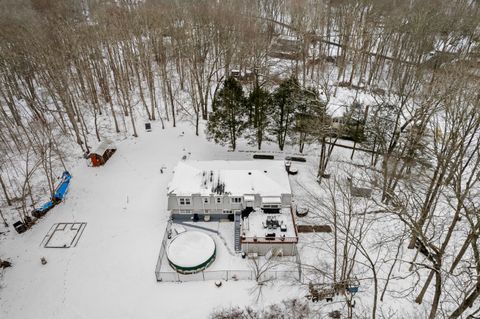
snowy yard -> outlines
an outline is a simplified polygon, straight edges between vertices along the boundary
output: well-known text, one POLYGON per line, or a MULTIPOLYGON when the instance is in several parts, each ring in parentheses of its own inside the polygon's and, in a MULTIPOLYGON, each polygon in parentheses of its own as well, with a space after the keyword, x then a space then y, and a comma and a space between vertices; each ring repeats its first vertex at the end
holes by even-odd
MULTIPOLYGON (((52 210, 31 229, 19 236, 12 229, 4 236, 0 236, 0 257, 10 259, 14 267, 4 270, 0 291, 0 318, 49 318, 205 318, 215 308, 233 305, 245 305, 255 303, 257 298, 250 290, 256 285, 251 281, 229 281, 220 288, 215 287, 212 281, 181 283, 157 283, 154 272, 160 246, 168 217, 166 213, 166 187, 172 175, 172 169, 184 154, 193 159, 251 159, 251 153, 228 152, 225 148, 205 141, 204 137, 196 137, 188 126, 161 130, 159 123, 154 123, 153 131, 136 138, 130 138, 117 143, 118 150, 105 166, 97 168, 88 167, 82 159, 71 172, 73 177, 70 189, 65 202, 52 210), (71 223, 84 222, 88 224, 76 246, 68 249, 50 249, 40 245, 54 223, 71 223), (178 307, 184 300, 188 300, 188 307, 178 307), (48 263, 43 266, 40 261, 41 257, 45 257, 48 263), (163 173, 159 172, 162 166, 166 167, 163 173)), ((299 296, 298 290, 281 283, 275 286, 263 288, 262 304, 299 296)))
MULTIPOLYGON (((251 278, 252 263, 233 253, 233 226, 231 222, 195 222, 195 226, 210 228, 223 236, 211 232, 217 248, 217 258, 205 271, 207 281, 171 282, 157 282, 155 272, 159 251, 169 217, 166 211, 167 186, 173 175, 172 169, 184 155, 193 160, 211 160, 215 159, 252 160, 253 149, 243 144, 236 153, 194 135, 186 125, 162 130, 158 123, 154 123, 153 132, 142 134, 138 139, 130 138, 117 142, 118 150, 104 167, 89 168, 82 158, 71 171, 73 178, 66 201, 52 210, 31 229, 20 235, 11 230, 0 238, 0 257, 10 259, 14 266, 3 271, 0 293, 0 318, 93 318, 104 317, 129 318, 133 317, 152 318, 206 318, 212 310, 235 305, 263 305, 291 298, 304 298, 307 292, 306 287, 287 281, 278 281, 273 285, 265 286, 259 299, 255 282, 250 280, 228 280, 218 289, 212 280, 232 275, 232 271, 238 271, 238 279, 251 278), (72 246, 67 249, 44 248, 46 242, 55 246, 72 246), (76 233, 78 223, 86 223, 81 234, 76 233), (189 300, 189 307, 178 307, 185 300, 189 300), (47 264, 43 266, 39 260, 46 257, 47 264)), ((311 198, 324 196, 325 192, 316 181, 316 150, 309 147, 306 151, 307 163, 292 163, 299 173, 290 177, 294 204, 310 208, 310 214, 296 221, 308 224, 329 224, 323 218, 326 211, 311 198)), ((332 234, 318 233, 314 234, 300 234, 298 248, 303 266, 303 279, 307 282, 330 281, 315 276, 308 270, 312 265, 330 269, 332 234)), ((329 172, 343 176, 345 170, 354 175, 360 173, 344 167, 352 151, 342 148, 335 148, 329 172)), ((362 282, 360 293, 356 295, 357 307, 366 311, 371 307, 372 284, 367 280, 362 282)), ((416 314, 424 312, 424 305, 408 310, 413 300, 392 299, 391 310, 416 314)), ((344 307, 341 296, 331 302, 311 306, 321 307, 320 314, 344 307)), ((261 152, 273 154, 279 159, 296 153, 290 150, 283 154, 271 143, 261 152)), ((377 236, 387 236, 390 227, 397 226, 387 221, 379 224, 383 229, 377 236)), ((164 260, 160 270, 175 276, 172 268, 164 260)), ((274 269, 279 272, 293 269, 291 261, 274 269)), ((398 287, 409 285, 409 281, 394 280, 398 287)), ((189 222, 182 222, 182 228, 193 229, 189 222)), ((354 162, 361 163, 361 156, 354 156, 354 162)), ((328 197, 322 201, 328 204, 328 197)))
MULTIPOLYGON (((234 253, 234 245, 233 222, 223 221, 217 222, 211 221, 209 222, 191 222, 173 223, 171 228, 173 229, 172 238, 166 240, 166 248, 175 238, 175 228, 179 227, 184 231, 189 232, 200 231, 208 235, 214 240, 216 248, 216 256, 214 262, 199 274, 179 275, 175 271, 170 265, 167 258, 167 253, 160 259, 158 279, 165 282, 174 281, 181 281, 185 282, 192 281, 215 280, 252 280, 255 276, 255 267, 251 258, 242 258, 240 253, 234 253)), ((298 267, 295 261, 295 257, 288 257, 280 257, 275 261, 276 265, 267 273, 278 278, 286 278, 289 280, 298 276, 298 267)), ((263 257, 257 257, 257 264, 267 263, 263 257)))
POLYGON ((254 319, 369 318, 480 318, 480 29, 480 1, 110 1, 0 0, 0 273, 0 319, 61 318, 250 318, 254 319), (280 273, 297 273, 293 279, 280 273))

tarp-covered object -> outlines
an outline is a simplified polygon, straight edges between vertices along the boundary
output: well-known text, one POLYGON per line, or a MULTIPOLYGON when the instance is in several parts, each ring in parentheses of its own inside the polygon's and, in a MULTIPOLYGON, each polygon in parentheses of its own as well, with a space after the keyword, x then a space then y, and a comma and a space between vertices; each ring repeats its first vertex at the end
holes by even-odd
POLYGON ((57 187, 56 191, 54 195, 54 198, 59 201, 63 200, 63 199, 65 195, 68 190, 69 185, 71 178, 70 172, 66 171, 62 174, 62 179, 60 184, 57 187))
POLYGON ((52 208, 63 200, 68 190, 69 184, 71 179, 71 175, 68 171, 64 171, 62 175, 61 180, 59 184, 56 188, 54 193, 50 201, 44 204, 40 208, 33 210, 32 215, 38 218, 46 214, 52 208))

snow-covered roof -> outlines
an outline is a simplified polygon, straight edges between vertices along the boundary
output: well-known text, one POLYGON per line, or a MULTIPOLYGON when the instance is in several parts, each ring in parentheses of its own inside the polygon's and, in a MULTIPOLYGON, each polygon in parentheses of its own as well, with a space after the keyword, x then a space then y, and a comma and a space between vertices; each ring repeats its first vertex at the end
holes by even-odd
POLYGON ((116 149, 116 148, 113 143, 113 142, 107 139, 104 139, 97 147, 94 151, 91 152, 92 154, 103 155, 107 149, 116 149))
POLYGON ((240 161, 231 161, 218 160, 214 161, 185 161, 179 162, 174 170, 174 175, 168 187, 169 194, 174 194, 182 196, 189 196, 193 194, 199 194, 203 196, 227 194, 237 196, 256 194, 263 196, 279 196, 282 194, 290 194, 291 190, 287 173, 285 169, 283 161, 270 161, 262 160, 240 161))

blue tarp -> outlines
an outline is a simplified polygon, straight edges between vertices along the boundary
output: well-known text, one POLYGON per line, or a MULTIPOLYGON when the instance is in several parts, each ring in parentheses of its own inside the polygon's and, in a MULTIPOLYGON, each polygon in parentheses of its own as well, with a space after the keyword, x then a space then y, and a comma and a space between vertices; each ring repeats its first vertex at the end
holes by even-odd
POLYGON ((71 178, 71 176, 68 171, 65 171, 62 175, 62 179, 60 184, 59 184, 53 197, 52 200, 55 200, 59 201, 63 200, 64 197, 68 189, 71 178))
POLYGON ((57 187, 53 196, 52 195, 51 201, 48 202, 44 204, 39 208, 34 211, 34 215, 42 215, 49 211, 52 208, 63 200, 68 189, 71 178, 71 176, 69 172, 68 171, 64 171, 62 175, 61 181, 59 185, 57 187))
POLYGON ((44 204, 38 209, 37 210, 41 212, 45 211, 45 212, 52 208, 55 205, 51 202, 53 201, 50 201, 44 204))

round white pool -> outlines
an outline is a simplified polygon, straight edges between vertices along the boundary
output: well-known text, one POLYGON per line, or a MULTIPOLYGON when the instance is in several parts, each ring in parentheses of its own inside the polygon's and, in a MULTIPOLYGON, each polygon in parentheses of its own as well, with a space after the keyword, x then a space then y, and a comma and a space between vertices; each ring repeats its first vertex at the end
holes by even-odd
POLYGON ((187 231, 174 237, 170 242, 167 248, 167 257, 170 265, 178 272, 185 274, 189 274, 198 272, 208 267, 215 259, 216 248, 214 240, 208 234, 198 231, 187 231))

